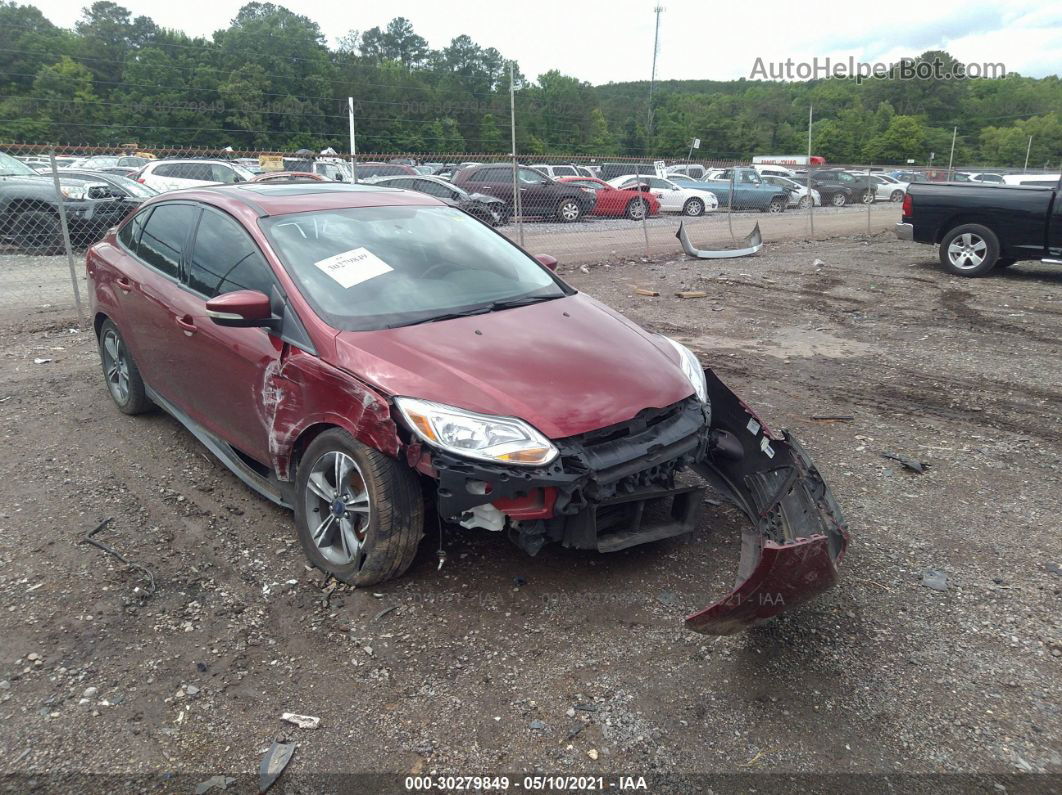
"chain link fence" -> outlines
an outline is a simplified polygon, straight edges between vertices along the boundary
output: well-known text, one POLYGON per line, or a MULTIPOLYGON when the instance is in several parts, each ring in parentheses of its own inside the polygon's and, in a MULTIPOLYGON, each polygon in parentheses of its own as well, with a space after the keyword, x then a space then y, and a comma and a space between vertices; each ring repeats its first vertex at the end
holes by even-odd
POLYGON ((428 193, 465 209, 535 254, 550 254, 566 265, 682 255, 677 233, 681 223, 696 248, 733 248, 758 225, 765 242, 881 233, 898 220, 904 180, 944 180, 962 171, 862 164, 815 167, 848 177, 811 182, 800 165, 794 171, 730 160, 656 160, 582 155, 541 157, 457 152, 340 154, 330 150, 322 152, 236 151, 229 149, 74 146, 66 147, 0 143, 0 171, 25 178, 0 181, 0 311, 74 309, 83 313, 84 250, 154 194, 198 185, 287 180, 372 183, 428 193), (898 172, 898 183, 872 177, 898 172))

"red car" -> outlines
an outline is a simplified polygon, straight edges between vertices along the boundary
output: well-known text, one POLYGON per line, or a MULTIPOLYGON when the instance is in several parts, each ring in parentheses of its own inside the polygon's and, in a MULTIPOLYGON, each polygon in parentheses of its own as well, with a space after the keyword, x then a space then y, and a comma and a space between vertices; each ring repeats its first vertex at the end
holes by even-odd
POLYGON ((692 532, 697 526, 706 487, 695 472, 744 510, 752 525, 742 545, 741 582, 729 596, 686 620, 697 631, 727 633, 767 618, 832 586, 848 538, 839 509, 808 456, 785 432, 775 434, 680 343, 637 326, 560 279, 552 257, 533 257, 482 222, 425 194, 366 185, 246 183, 166 193, 149 200, 86 254, 92 309, 106 385, 119 410, 134 415, 158 405, 179 420, 246 484, 294 513, 299 540, 312 564, 346 582, 365 585, 399 576, 411 565, 433 509, 445 525, 503 531, 531 555, 548 542, 604 552, 692 532))
POLYGON ((614 217, 627 217, 633 220, 641 220, 646 208, 650 217, 659 213, 660 201, 651 193, 646 190, 624 189, 614 187, 600 179, 589 177, 558 177, 557 181, 577 186, 595 192, 597 199, 591 215, 614 217))

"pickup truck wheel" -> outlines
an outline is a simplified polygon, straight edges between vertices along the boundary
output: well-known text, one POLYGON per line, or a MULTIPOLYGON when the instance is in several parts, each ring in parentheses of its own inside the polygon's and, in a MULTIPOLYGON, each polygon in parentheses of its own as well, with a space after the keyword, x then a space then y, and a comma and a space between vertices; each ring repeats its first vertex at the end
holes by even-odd
POLYGON ((18 247, 26 253, 42 255, 60 254, 63 248, 60 220, 54 212, 42 209, 31 209, 20 212, 15 218, 12 226, 18 247))
POLYGON ((773 214, 782 213, 785 208, 785 200, 778 198, 772 199, 766 211, 773 214))
POLYGON ((109 393, 119 410, 126 414, 133 415, 143 413, 152 407, 151 400, 147 397, 145 386, 137 366, 116 325, 109 318, 100 327, 99 344, 102 367, 109 393))
POLYGON ((841 207, 845 206, 847 202, 847 196, 843 193, 836 193, 833 197, 831 201, 832 205, 836 207, 841 207))
POLYGON ((904 191, 899 189, 893 191, 890 195, 890 202, 899 202, 903 200, 904 196, 904 191))
POLYGON ((575 222, 581 217, 582 211, 580 205, 573 199, 563 199, 558 206, 557 215, 558 220, 567 223, 575 222))
POLYGON ((332 429, 322 433, 313 440, 301 458, 296 477, 295 516, 299 541, 312 564, 349 585, 370 585, 400 576, 411 565, 423 533, 424 502, 418 478, 411 469, 356 440, 344 430, 332 429))
POLYGON ((683 206, 683 214, 690 217, 698 217, 704 214, 705 209, 705 205, 703 201, 697 198, 692 198, 687 200, 683 206))
POLYGON ((970 277, 984 276, 995 268, 998 257, 999 246, 996 234, 986 227, 976 224, 966 224, 954 228, 947 233, 940 244, 940 260, 947 271, 955 275, 970 277))

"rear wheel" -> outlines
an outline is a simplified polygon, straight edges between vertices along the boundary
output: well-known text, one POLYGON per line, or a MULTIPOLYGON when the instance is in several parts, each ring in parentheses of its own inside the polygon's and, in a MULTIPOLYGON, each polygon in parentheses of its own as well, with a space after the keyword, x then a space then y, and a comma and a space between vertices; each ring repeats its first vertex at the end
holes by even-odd
POLYGON ((986 276, 996 266, 999 250, 998 240, 995 234, 988 228, 978 224, 964 224, 953 229, 946 234, 940 245, 940 260, 947 271, 955 275, 970 277, 986 276))
POLYGON ((109 318, 103 324, 100 330, 99 343, 102 367, 109 393, 121 412, 131 415, 140 414, 150 409, 152 404, 146 393, 146 389, 137 366, 116 325, 109 318))
POLYGON ((647 207, 645 202, 639 199, 634 199, 629 202, 626 208, 626 215, 630 220, 641 221, 646 214, 647 207))
POLYGON ((780 198, 776 198, 771 200, 771 201, 767 208, 767 212, 774 214, 783 212, 785 208, 785 200, 780 198))
POLYGON ((697 198, 690 198, 685 203, 683 207, 683 214, 690 217, 698 217, 704 214, 705 209, 705 205, 703 201, 697 198))
POLYGON ((322 433, 313 440, 302 457, 297 471, 295 508, 298 537, 307 557, 313 565, 349 584, 368 585, 397 577, 411 565, 423 533, 423 499, 418 478, 411 469, 363 444, 341 429, 332 429, 322 433))
POLYGON ((843 193, 839 192, 834 195, 831 201, 832 205, 836 207, 844 207, 847 203, 847 196, 843 193))
POLYGON ((575 222, 581 217, 582 211, 578 202, 573 199, 563 199, 558 206, 557 215, 558 220, 567 223, 575 222))
POLYGON ((865 204, 872 204, 875 199, 875 191, 868 189, 861 194, 860 201, 865 204))
POLYGON ((16 243, 21 250, 30 254, 44 255, 61 253, 63 249, 63 242, 59 217, 54 212, 43 209, 29 209, 16 214, 12 228, 16 243))
POLYGON ((903 200, 904 196, 904 191, 897 189, 892 192, 890 196, 890 202, 899 202, 903 200))

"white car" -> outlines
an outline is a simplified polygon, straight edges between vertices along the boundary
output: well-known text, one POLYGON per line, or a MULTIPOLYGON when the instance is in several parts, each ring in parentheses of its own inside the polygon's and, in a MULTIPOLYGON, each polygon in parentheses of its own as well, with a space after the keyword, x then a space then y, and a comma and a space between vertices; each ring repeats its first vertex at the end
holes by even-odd
POLYGON ((909 183, 903 182, 887 175, 875 173, 870 175, 877 186, 875 200, 887 200, 893 202, 898 202, 902 201, 908 189, 909 183))
POLYGON ((553 179, 572 176, 591 177, 595 176, 592 171, 585 167, 572 164, 553 165, 547 164, 533 164, 529 167, 539 171, 553 179))
POLYGON ((1004 183, 1010 185, 1027 185, 1043 187, 1056 187, 1062 175, 1058 174, 1013 174, 1004 176, 1004 183))
POLYGON ((1005 184, 1004 176, 997 173, 983 172, 956 172, 955 177, 957 181, 968 181, 989 184, 1005 184))
POLYGON ((794 172, 790 169, 783 166, 771 164, 753 164, 753 168, 763 177, 772 176, 790 178, 794 177, 794 172))
POLYGON ((788 205, 806 209, 813 200, 815 206, 821 206, 822 202, 820 193, 812 188, 810 200, 808 196, 808 189, 806 184, 787 177, 761 173, 762 181, 785 189, 789 191, 788 205))
POLYGON ((660 201, 660 211, 681 213, 687 216, 696 217, 718 209, 718 199, 711 191, 682 187, 670 180, 652 176, 624 175, 608 181, 614 188, 632 188, 640 183, 648 184, 651 193, 660 201))
POLYGON ((175 160, 152 161, 135 176, 136 181, 161 192, 186 188, 222 184, 230 184, 250 181, 255 175, 235 162, 208 160, 175 160))

